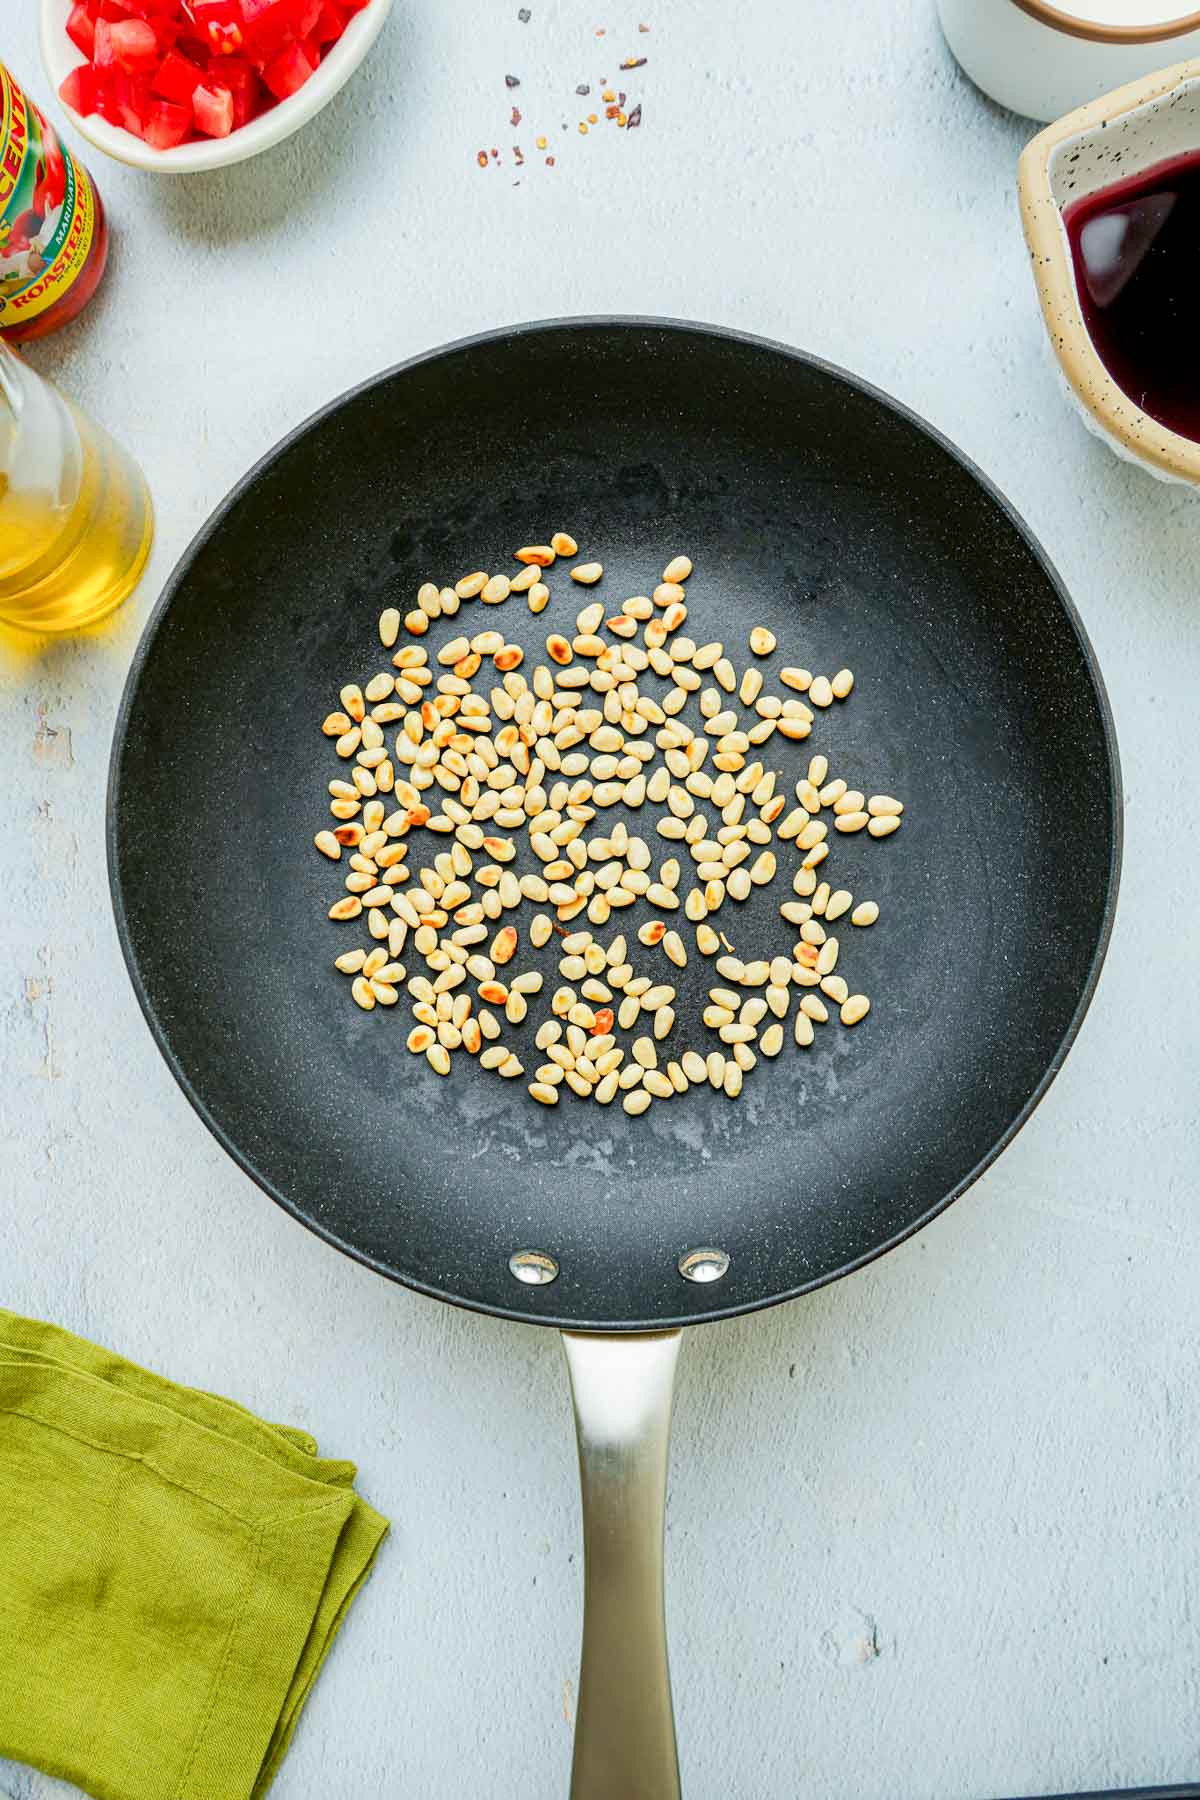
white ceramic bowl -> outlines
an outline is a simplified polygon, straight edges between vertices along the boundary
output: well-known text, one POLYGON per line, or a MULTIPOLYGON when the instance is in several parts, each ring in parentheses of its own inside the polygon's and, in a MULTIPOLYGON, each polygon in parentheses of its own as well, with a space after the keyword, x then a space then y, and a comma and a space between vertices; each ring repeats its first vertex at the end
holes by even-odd
MULTIPOLYGON (((93 145, 123 163, 158 173, 185 174, 225 167, 251 157, 285 139, 313 117, 343 85, 369 52, 391 9, 392 0, 369 0, 367 7, 352 16, 341 38, 332 46, 308 81, 295 93, 227 137, 190 142, 158 151, 132 134, 95 114, 83 117, 57 99, 78 131, 93 145)), ((54 95, 69 72, 84 60, 65 32, 72 0, 40 0, 42 58, 54 95)))
POLYGON ((942 27, 951 49, 966 73, 985 93, 1009 109, 1047 122, 1123 84, 1165 65, 1200 55, 1200 9, 1195 0, 936 0, 942 27))

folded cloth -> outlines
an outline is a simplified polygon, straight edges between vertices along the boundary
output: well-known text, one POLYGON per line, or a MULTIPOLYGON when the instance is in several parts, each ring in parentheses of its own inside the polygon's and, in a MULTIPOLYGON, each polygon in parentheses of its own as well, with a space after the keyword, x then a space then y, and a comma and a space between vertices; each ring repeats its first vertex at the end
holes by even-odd
POLYGON ((171 1383, 65 1331, 0 1310, 0 1754, 70 1781, 98 1800, 247 1800, 266 1793, 286 1750, 302 1706, 354 1595, 368 1573, 389 1523, 353 1492, 354 1465, 320 1458, 316 1443, 301 1430, 266 1423, 231 1401, 171 1383))

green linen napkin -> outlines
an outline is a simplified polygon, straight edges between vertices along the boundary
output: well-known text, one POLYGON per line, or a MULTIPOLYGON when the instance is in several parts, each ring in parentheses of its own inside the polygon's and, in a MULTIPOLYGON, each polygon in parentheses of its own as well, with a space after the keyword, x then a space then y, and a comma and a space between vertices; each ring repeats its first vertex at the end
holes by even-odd
POLYGON ((171 1383, 63 1330, 0 1310, 0 1754, 72 1782, 99 1800, 251 1800, 266 1793, 286 1750, 302 1706, 354 1595, 368 1573, 389 1523, 355 1494, 353 1464, 322 1459, 305 1432, 265 1422, 231 1401, 171 1383))

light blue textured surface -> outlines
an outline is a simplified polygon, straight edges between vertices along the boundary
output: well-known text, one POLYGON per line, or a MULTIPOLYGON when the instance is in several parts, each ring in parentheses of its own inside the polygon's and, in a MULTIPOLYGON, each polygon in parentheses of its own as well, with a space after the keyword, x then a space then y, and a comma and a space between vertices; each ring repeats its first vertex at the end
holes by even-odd
MULTIPOLYGON (((22 658, 0 649, 3 975, 0 979, 0 1299, 315 1432, 327 1452, 359 1458, 362 1488, 397 1528, 318 1685, 275 1791, 279 1800, 392 1795, 551 1800, 566 1793, 580 1585, 571 1427, 562 1359, 553 1336, 458 1314, 393 1288, 326 1250, 274 1208, 217 1150, 157 1059, 125 978, 107 905, 102 832, 106 753, 121 681, 139 628, 169 567, 226 487, 289 426, 363 375, 439 341, 517 318, 584 312, 660 312, 723 322, 791 341, 856 369, 925 414, 986 467, 1038 532, 1078 601, 1108 678, 1121 739, 1129 810, 1124 892, 1109 965, 1082 1037, 1044 1106, 995 1168, 937 1224, 879 1265, 801 1304, 693 1335, 685 1344, 671 1483, 668 1584, 685 1789, 690 1800, 951 1800, 1200 1776, 1197 1320, 1200 1002, 1195 775, 1200 656, 1196 503, 1117 462, 1068 412, 1044 356, 1014 201, 1014 159, 1031 128, 982 101, 948 59, 927 0, 639 2, 647 11, 536 0, 523 26, 514 0, 402 0, 369 65, 316 122, 274 154, 224 174, 171 183, 97 163, 117 237, 110 276, 86 317, 30 356, 135 448, 155 490, 160 532, 150 576, 109 637, 22 658), (575 88, 643 53, 641 133, 577 135, 575 88), (478 170, 475 150, 553 133, 558 166, 478 170)), ((32 0, 12 3, 0 27, 0 52, 41 99, 32 0)), ((63 1790, 0 1764, 0 1794, 42 1800, 63 1790)), ((537 458, 536 395, 525 421, 480 419, 480 430, 523 431, 537 458)))

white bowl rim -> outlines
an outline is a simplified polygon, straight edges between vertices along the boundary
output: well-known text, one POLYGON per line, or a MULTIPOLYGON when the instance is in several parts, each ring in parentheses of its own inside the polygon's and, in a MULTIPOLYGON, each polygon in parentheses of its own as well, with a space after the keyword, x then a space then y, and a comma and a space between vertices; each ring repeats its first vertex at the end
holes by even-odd
POLYGON ((372 0, 351 18, 345 30, 306 83, 292 95, 226 137, 192 142, 158 151, 124 129, 96 115, 82 116, 64 102, 57 91, 68 74, 85 61, 66 34, 65 25, 72 0, 40 0, 40 36, 43 64, 56 100, 74 127, 90 143, 121 163, 158 173, 185 174, 226 167, 249 158, 282 141, 307 122, 334 96, 364 59, 387 19, 393 0, 372 0))

